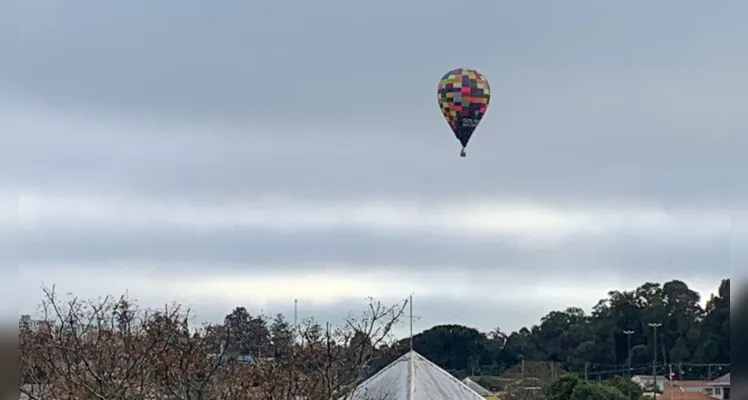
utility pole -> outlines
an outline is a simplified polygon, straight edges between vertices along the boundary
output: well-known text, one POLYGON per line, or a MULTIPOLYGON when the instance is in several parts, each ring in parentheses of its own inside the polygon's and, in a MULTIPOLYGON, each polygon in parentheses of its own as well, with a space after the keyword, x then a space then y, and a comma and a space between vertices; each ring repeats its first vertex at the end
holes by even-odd
POLYGON ((584 366, 584 373, 585 381, 588 381, 588 367, 589 363, 586 362, 584 366))
POLYGON ((631 330, 626 330, 622 332, 627 336, 627 360, 628 374, 630 378, 632 374, 631 361, 631 335, 635 333, 635 331, 631 330))
POLYGON ((650 323, 647 325, 653 329, 653 352, 652 371, 653 383, 654 389, 655 394, 658 389, 657 380, 656 381, 657 373, 656 367, 657 355, 657 329, 663 325, 660 323, 650 323))
POLYGON ((551 374, 551 378, 554 382, 556 378, 555 373, 554 365, 552 361, 550 361, 549 364, 549 366, 551 374))
MULTIPOLYGON (((632 375, 631 360, 631 335, 635 332, 632 330, 626 330, 622 332, 627 336, 627 360, 628 374, 630 380, 632 375)), ((627 395, 630 400, 631 397, 630 388, 629 388, 627 384, 627 395)))

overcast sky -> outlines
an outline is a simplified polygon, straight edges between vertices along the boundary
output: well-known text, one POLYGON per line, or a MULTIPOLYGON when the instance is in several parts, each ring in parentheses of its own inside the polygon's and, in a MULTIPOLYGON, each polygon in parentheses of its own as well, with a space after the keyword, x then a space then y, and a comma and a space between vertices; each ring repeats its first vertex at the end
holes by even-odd
POLYGON ((294 298, 299 298, 300 314, 336 322, 349 312, 363 310, 366 295, 393 302, 414 292, 418 330, 440 322, 509 330, 534 323, 549 310, 571 306, 590 307, 610 289, 631 289, 646 281, 681 279, 708 296, 739 260, 745 260, 745 224, 739 205, 748 203, 748 186, 738 172, 748 170, 748 116, 746 109, 748 54, 745 2, 680 0, 609 2, 594 1, 534 2, 475 0, 467 8, 450 0, 353 2, 344 0, 292 1, 243 1, 161 0, 95 1, 9 0, 0 13, 0 197, 6 206, 0 214, 0 277, 6 293, 14 293, 21 312, 33 312, 43 284, 86 297, 126 291, 147 306, 175 299, 193 307, 201 319, 219 320, 237 304, 256 312, 291 312, 294 298), (436 103, 436 82, 454 67, 475 67, 490 80, 494 98, 463 159, 436 103))

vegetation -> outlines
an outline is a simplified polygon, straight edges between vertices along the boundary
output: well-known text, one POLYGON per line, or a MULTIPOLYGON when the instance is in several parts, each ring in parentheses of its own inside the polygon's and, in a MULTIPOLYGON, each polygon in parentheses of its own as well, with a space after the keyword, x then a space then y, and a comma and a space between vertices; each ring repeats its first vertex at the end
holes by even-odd
POLYGON ((174 400, 213 399, 227 400, 304 398, 309 400, 338 398, 349 392, 365 375, 376 348, 383 346, 390 337, 390 329, 402 314, 405 304, 387 305, 371 300, 367 311, 356 317, 347 318, 340 327, 321 326, 313 320, 305 320, 297 327, 291 327, 281 315, 270 321, 265 318, 252 316, 242 307, 235 309, 222 324, 195 326, 191 324, 190 312, 176 305, 159 310, 140 309, 126 298, 85 301, 75 298, 63 302, 51 291, 46 291, 42 306, 43 320, 22 327, 19 335, 20 369, 20 391, 26 398, 35 400, 78 399, 166 399, 174 400), (246 362, 245 354, 254 358, 250 363, 246 362))
POLYGON ((610 380, 593 382, 580 379, 576 374, 569 374, 560 378, 548 386, 545 390, 545 399, 550 400, 640 400, 644 398, 644 394, 641 388, 636 384, 625 378, 619 377, 610 380))
MULTIPOLYGON (((499 327, 488 333, 460 325, 437 326, 414 336, 414 349, 457 376, 477 375, 517 377, 522 373, 517 368, 509 369, 525 361, 524 375, 549 380, 566 371, 596 379, 607 379, 619 375, 652 373, 655 329, 649 323, 663 324, 657 328, 657 355, 658 373, 667 374, 670 370, 663 365, 672 365, 676 374, 684 379, 707 379, 727 372, 730 361, 730 279, 725 279, 703 309, 700 296, 683 282, 675 280, 663 284, 647 283, 631 291, 612 291, 595 305, 589 314, 575 307, 560 311, 554 311, 542 318, 539 324, 506 334, 499 327)), ((409 345, 406 340, 395 344, 393 354, 381 362, 385 363, 409 345)))
MULTIPOLYGON (((22 327, 19 337, 20 367, 20 389, 29 399, 85 398, 268 399, 303 397, 311 400, 337 398, 346 394, 359 382, 399 356, 408 349, 408 340, 393 341, 389 332, 402 315, 405 304, 385 305, 371 299, 367 311, 335 328, 307 319, 294 328, 281 314, 273 317, 250 315, 245 307, 237 307, 219 324, 195 326, 188 311, 176 305, 159 310, 142 309, 125 297, 86 301, 72 297, 64 302, 51 291, 45 291, 42 322, 22 327)), ((413 337, 414 349, 457 376, 477 375, 479 385, 504 392, 502 399, 545 397, 550 400, 562 400, 642 398, 641 390, 624 376, 633 373, 651 373, 655 331, 649 323, 663 324, 657 330, 658 365, 672 364, 681 378, 705 378, 728 371, 730 359, 730 282, 727 278, 702 310, 699 295, 678 280, 663 284, 647 283, 632 291, 613 291, 587 314, 579 307, 552 312, 541 319, 540 324, 507 334, 498 328, 486 333, 460 325, 436 326, 413 337)))

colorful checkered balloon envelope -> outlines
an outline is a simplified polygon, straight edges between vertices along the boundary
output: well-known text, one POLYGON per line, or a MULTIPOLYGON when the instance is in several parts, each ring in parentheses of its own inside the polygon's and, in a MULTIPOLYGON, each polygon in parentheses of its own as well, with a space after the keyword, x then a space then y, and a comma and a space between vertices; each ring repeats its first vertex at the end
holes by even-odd
POLYGON ((438 85, 437 98, 443 115, 463 147, 461 156, 465 158, 465 149, 474 131, 486 112, 490 99, 490 87, 486 78, 476 70, 464 68, 459 68, 447 72, 441 79, 438 85))

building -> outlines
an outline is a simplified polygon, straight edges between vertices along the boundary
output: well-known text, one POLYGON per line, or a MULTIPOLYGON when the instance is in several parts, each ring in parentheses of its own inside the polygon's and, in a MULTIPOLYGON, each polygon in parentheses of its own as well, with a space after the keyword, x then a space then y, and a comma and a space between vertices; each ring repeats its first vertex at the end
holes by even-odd
POLYGON ((545 361, 525 361, 523 359, 521 363, 510 368, 503 372, 496 380, 496 387, 491 388, 499 398, 520 397, 526 399, 530 399, 541 398, 542 391, 551 384, 558 378, 567 374, 560 363, 545 361))
POLYGON ((662 394, 658 394, 657 397, 658 400, 715 400, 703 392, 695 391, 685 391, 682 387, 666 385, 666 386, 662 394))
POLYGON ((657 399, 662 400, 713 400, 712 398, 706 395, 705 390, 709 383, 709 381, 686 380, 675 380, 671 381, 666 381, 663 392, 657 396, 657 399))
POLYGON ((19 330, 28 330, 34 332, 38 331, 42 326, 47 325, 46 321, 32 319, 30 315, 21 315, 19 322, 19 330))
POLYGON ((706 393, 706 389, 709 385, 711 381, 701 380, 673 380, 666 383, 665 389, 671 388, 676 389, 680 391, 687 392, 695 392, 706 393))
POLYGON ((657 398, 663 400, 730 400, 730 373, 711 381, 679 381, 675 380, 666 382, 663 392, 657 398))
POLYGON ((19 331, 44 332, 54 334, 72 334, 80 336, 85 333, 88 334, 93 334, 96 327, 91 326, 87 327, 77 322, 62 324, 57 323, 53 320, 37 319, 32 319, 30 315, 21 315, 19 319, 19 331))
POLYGON ((350 395, 344 398, 348 400, 382 399, 395 400, 485 400, 481 395, 447 372, 416 352, 411 350, 407 353, 356 387, 350 395))
POLYGON ((707 387, 705 389, 705 393, 709 396, 715 399, 722 400, 730 400, 730 372, 708 383, 707 387))

